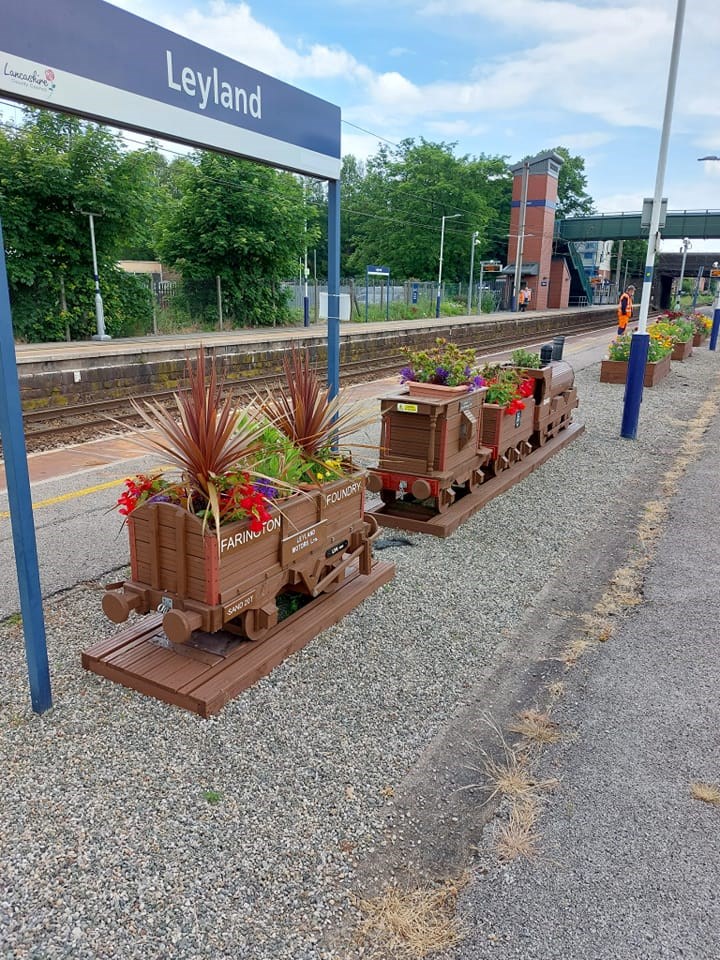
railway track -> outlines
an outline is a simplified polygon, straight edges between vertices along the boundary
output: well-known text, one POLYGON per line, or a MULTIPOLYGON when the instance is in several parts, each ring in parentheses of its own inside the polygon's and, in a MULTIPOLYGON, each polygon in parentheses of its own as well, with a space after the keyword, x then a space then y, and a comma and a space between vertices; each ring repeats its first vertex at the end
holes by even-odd
MULTIPOLYGON (((116 434, 122 428, 140 427, 143 422, 129 407, 127 397, 116 399, 95 401, 23 412, 23 422, 28 453, 116 434)), ((404 363, 403 354, 396 350, 358 361, 341 362, 341 381, 347 385, 395 375, 404 363)), ((464 348, 475 348, 480 359, 521 346, 537 343, 537 337, 519 336, 515 338, 487 339, 487 329, 479 327, 477 335, 457 342, 464 348)), ((280 381, 279 376, 270 374, 240 381, 229 379, 228 383, 240 399, 247 399, 280 381)), ((605 329, 608 325, 607 318, 602 321, 588 317, 587 321, 569 326, 565 333, 570 334, 605 329)), ((137 401, 151 400, 163 404, 172 403, 176 390, 133 394, 137 401)))

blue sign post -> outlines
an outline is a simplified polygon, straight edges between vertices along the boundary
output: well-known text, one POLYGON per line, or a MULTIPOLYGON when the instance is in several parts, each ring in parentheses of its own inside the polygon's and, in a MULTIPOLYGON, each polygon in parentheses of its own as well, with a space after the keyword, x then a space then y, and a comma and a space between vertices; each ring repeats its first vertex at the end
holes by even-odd
MULTIPOLYGON (((328 381, 333 398, 339 392, 340 150, 340 108, 100 0, 0 0, 0 96, 198 147, 239 156, 328 181, 328 381)), ((34 530, 4 254, 0 258, 0 419, 8 479, 8 488, 33 709, 40 713, 52 705, 34 530)))
POLYGON ((41 714, 52 706, 51 690, 40 584, 27 459, 22 423, 20 394, 10 308, 2 229, 0 222, 0 380, 2 387, 0 398, 0 434, 3 446, 14 548, 23 622, 25 647, 33 711, 41 714))

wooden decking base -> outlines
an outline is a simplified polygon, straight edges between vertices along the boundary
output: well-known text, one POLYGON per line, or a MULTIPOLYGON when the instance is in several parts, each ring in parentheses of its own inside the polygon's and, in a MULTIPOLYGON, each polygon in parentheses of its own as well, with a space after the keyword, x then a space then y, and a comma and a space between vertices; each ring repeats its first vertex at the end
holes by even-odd
POLYGON ((139 692, 207 717, 219 712, 226 703, 264 676, 291 654, 299 650, 323 630, 334 624, 376 590, 395 576, 395 565, 388 562, 375 562, 371 574, 350 576, 335 592, 323 595, 278 625, 267 637, 257 641, 244 640, 224 631, 197 637, 192 645, 173 646, 162 631, 160 614, 149 614, 107 640, 99 642, 82 653, 82 666, 89 670, 139 692))
POLYGON ((443 538, 448 537, 466 520, 491 500, 505 491, 524 478, 584 432, 584 425, 572 423, 526 458, 514 464, 496 476, 488 480, 473 492, 464 496, 442 513, 434 513, 420 506, 397 504, 384 505, 370 511, 381 526, 429 534, 443 538))

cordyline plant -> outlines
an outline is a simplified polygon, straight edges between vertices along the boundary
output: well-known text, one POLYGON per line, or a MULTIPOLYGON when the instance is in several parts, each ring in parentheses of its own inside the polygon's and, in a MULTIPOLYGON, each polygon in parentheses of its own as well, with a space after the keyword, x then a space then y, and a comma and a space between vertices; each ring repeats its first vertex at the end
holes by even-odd
POLYGON ((182 480, 174 489, 184 507, 192 512, 201 513, 207 518, 207 507, 211 513, 218 533, 221 516, 221 489, 224 479, 239 463, 246 462, 258 448, 258 441, 263 427, 251 419, 238 417, 231 394, 224 395, 224 384, 218 376, 214 353, 210 358, 208 376, 204 346, 199 346, 195 365, 186 358, 186 367, 189 389, 175 395, 175 409, 166 409, 155 401, 147 400, 141 403, 131 398, 132 408, 157 435, 140 438, 140 444, 154 452, 159 452, 181 472, 182 480))
POLYGON ((307 350, 299 350, 294 345, 283 361, 284 382, 281 388, 269 388, 264 395, 258 395, 257 401, 260 411, 282 435, 300 450, 308 465, 304 479, 312 482, 340 476, 345 472, 345 465, 337 453, 337 445, 344 439, 374 420, 374 416, 352 410, 341 412, 339 397, 330 398, 330 388, 322 384, 315 367, 311 362, 307 350))

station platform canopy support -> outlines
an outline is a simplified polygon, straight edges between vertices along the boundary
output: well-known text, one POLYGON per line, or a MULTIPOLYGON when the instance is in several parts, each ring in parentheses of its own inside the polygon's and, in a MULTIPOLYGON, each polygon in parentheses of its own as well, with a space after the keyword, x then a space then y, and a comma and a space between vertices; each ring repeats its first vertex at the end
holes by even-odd
MULTIPOLYGON (((22 0, 0 0, 0 54, 6 66, 0 75, 0 95, 7 99, 110 124, 154 137, 236 156, 328 181, 328 381, 333 397, 339 392, 340 340, 340 108, 101 0, 22 0)), ((42 713, 52 705, 50 678, 18 381, 5 259, 0 255, 0 430, 8 464, 8 491, 33 711, 42 713)))

